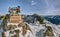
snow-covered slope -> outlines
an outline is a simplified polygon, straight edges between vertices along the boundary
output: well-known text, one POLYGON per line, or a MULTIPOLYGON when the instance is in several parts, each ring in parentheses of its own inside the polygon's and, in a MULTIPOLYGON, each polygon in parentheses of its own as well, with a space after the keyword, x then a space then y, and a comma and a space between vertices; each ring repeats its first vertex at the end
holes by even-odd
MULTIPOLYGON (((31 29, 33 33, 34 37, 44 37, 44 33, 46 30, 47 28, 43 25, 50 26, 53 30, 54 37, 59 37, 60 35, 60 29, 58 25, 53 24, 46 20, 43 21, 47 24, 42 24, 36 23, 38 22, 28 24, 31 29)), ((2 28, 0 31, 0 37, 2 37, 1 32, 2 32, 2 28)))
MULTIPOLYGON (((45 26, 42 26, 42 24, 38 25, 33 25, 29 24, 30 27, 33 33, 36 37, 44 37, 44 34, 43 34, 46 30, 45 26)), ((60 30, 57 25, 53 24, 46 24, 46 26, 50 26, 53 30, 54 37, 59 37, 60 33, 60 30)))

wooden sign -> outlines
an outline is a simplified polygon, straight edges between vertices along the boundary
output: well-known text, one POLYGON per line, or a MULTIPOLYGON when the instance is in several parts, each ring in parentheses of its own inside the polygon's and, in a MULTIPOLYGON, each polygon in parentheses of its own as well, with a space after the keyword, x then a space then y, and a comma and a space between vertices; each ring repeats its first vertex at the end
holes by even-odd
POLYGON ((21 23, 22 21, 22 17, 20 16, 10 16, 10 23, 21 23))

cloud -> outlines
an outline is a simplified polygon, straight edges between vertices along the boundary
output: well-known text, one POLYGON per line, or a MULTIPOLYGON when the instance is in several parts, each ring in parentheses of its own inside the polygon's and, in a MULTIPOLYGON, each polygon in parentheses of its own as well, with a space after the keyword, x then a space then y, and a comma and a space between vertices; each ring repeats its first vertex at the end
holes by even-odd
POLYGON ((35 13, 39 14, 40 15, 46 15, 44 16, 49 15, 60 15, 60 9, 52 9, 54 10, 51 9, 49 10, 44 10, 36 11, 35 13))
POLYGON ((32 0, 31 3, 31 5, 34 5, 38 3, 32 0))
POLYGON ((47 7, 46 8, 48 9, 40 10, 42 11, 37 13, 39 14, 40 13, 42 15, 60 15, 60 2, 59 4, 60 0, 45 0, 45 1, 47 5, 47 7))
POLYGON ((49 10, 45 12, 45 15, 60 15, 60 11, 58 10, 49 10))

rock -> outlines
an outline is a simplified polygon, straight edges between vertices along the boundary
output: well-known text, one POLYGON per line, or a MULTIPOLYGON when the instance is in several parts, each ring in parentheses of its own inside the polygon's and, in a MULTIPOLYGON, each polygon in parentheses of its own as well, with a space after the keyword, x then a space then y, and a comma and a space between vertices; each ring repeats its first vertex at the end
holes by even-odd
POLYGON ((52 28, 50 26, 46 26, 47 29, 45 33, 44 32, 44 36, 54 36, 52 28))

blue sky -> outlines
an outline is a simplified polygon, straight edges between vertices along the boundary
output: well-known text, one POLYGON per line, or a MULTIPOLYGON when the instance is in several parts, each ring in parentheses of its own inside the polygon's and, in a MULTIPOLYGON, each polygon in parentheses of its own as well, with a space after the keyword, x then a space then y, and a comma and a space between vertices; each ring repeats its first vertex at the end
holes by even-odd
POLYGON ((60 15, 60 0, 0 0, 0 13, 1 15, 6 14, 8 13, 8 9, 9 7, 13 7, 20 6, 21 8, 21 14, 25 14, 28 15, 29 14, 30 15, 36 13, 40 15, 60 15))

